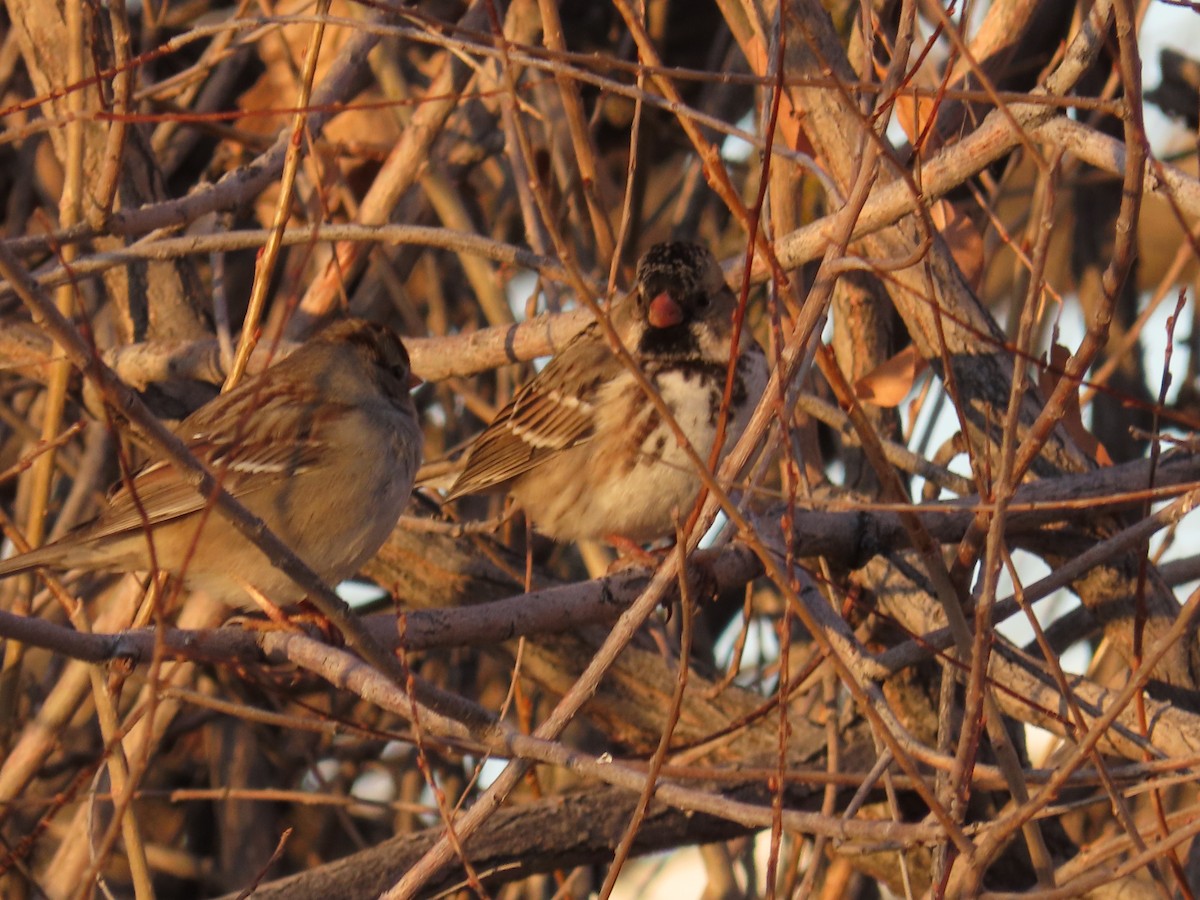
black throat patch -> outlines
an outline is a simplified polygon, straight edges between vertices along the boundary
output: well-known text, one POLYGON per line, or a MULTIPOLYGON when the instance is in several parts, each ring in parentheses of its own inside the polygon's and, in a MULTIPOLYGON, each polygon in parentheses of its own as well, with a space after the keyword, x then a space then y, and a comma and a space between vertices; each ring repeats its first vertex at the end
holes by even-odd
POLYGON ((647 358, 679 360, 696 359, 700 357, 699 341, 686 322, 666 328, 648 328, 639 341, 637 349, 639 355, 647 358))

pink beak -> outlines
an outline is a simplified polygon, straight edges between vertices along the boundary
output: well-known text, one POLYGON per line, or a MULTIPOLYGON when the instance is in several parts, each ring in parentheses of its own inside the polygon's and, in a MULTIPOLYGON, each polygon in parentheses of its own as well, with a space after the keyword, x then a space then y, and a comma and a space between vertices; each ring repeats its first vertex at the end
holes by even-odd
POLYGON ((653 328, 661 329, 680 324, 683 320, 683 310, 679 303, 668 293, 664 291, 653 298, 649 306, 647 316, 649 323, 653 328))

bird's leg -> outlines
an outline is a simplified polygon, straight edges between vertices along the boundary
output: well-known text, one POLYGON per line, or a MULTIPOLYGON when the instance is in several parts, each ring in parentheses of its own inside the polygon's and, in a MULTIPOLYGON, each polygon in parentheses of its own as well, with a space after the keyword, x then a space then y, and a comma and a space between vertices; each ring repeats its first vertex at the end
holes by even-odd
POLYGON ((241 586, 270 621, 282 628, 292 629, 295 627, 284 612, 261 591, 251 584, 243 581, 241 586))
POLYGON ((307 600, 302 600, 298 606, 288 617, 292 623, 300 623, 313 626, 318 630, 326 643, 334 647, 345 647, 345 639, 342 633, 329 618, 324 615, 317 607, 307 600))
POLYGON ((605 542, 612 546, 618 555, 616 559, 609 568, 609 574, 613 574, 630 568, 641 567, 652 569, 656 568, 663 558, 665 551, 646 550, 642 545, 622 535, 612 533, 604 538, 605 542))
POLYGON ((244 616, 236 616, 231 618, 229 622, 249 630, 260 631, 285 630, 290 631, 297 631, 301 630, 298 625, 258 588, 248 582, 241 580, 240 585, 266 617, 268 621, 264 621, 244 616))

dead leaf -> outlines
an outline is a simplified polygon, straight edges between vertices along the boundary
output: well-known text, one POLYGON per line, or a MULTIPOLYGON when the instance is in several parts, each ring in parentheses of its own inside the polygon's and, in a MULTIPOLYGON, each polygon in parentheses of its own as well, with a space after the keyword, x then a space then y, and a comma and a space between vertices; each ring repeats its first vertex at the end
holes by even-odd
POLYGON ((972 290, 977 292, 981 286, 984 270, 984 244, 983 237, 970 219, 947 200, 941 199, 930 208, 930 215, 941 236, 950 249, 955 260, 972 290))
POLYGON ((926 369, 928 363, 918 354, 914 345, 910 344, 904 349, 875 368, 856 382, 854 386, 856 397, 863 402, 886 408, 892 408, 900 404, 911 390, 917 376, 926 369))
POLYGON ((895 103, 895 119, 903 129, 910 142, 915 143, 924 132, 932 116, 936 115, 937 107, 934 99, 926 95, 915 96, 910 93, 901 93, 896 96, 895 103))
MULTIPOLYGON (((1080 449, 1095 460, 1099 466, 1105 467, 1113 465, 1113 461, 1103 444, 1084 426, 1079 401, 1078 390, 1074 390, 1065 398, 1060 422, 1068 434, 1080 449)), ((1070 357, 1070 352, 1062 344, 1054 343, 1050 350, 1050 363, 1041 368, 1038 375, 1039 388, 1045 398, 1049 398, 1060 381, 1070 357)))

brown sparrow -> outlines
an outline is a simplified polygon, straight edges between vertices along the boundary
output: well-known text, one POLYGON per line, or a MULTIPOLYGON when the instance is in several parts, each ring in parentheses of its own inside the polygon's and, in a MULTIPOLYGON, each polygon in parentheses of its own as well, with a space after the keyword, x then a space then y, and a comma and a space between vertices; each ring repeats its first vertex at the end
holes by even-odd
MULTIPOLYGON (((353 574, 387 539, 406 504, 420 460, 422 437, 411 396, 409 358, 398 336, 388 327, 358 319, 335 323, 280 362, 199 408, 174 430, 228 491, 331 585, 353 574)), ((278 606, 302 599, 301 591, 165 462, 151 462, 114 490, 103 513, 57 541, 0 563, 0 577, 42 566, 110 571, 147 571, 154 567, 180 578, 188 589, 205 591, 230 606, 247 607, 256 591, 278 606)))
MULTIPOLYGON (((622 362, 613 354, 598 323, 593 323, 572 339, 531 382, 525 385, 470 447, 465 467, 449 492, 448 499, 491 489, 505 489, 517 500, 539 531, 559 541, 613 536, 641 543, 672 534, 675 514, 686 515, 702 484, 672 431, 622 362)), ((736 298, 726 284, 718 262, 707 248, 693 243, 663 243, 650 248, 638 262, 636 290, 613 308, 611 320, 623 343, 665 403, 700 458, 707 460, 714 442, 730 356, 737 355, 724 447, 731 447, 741 433, 767 381, 764 351, 745 330, 735 351, 731 345, 736 298)))

